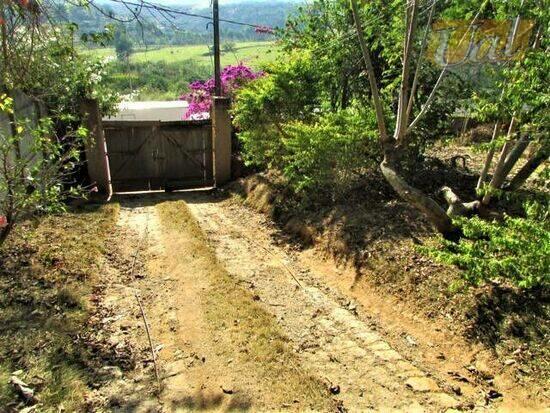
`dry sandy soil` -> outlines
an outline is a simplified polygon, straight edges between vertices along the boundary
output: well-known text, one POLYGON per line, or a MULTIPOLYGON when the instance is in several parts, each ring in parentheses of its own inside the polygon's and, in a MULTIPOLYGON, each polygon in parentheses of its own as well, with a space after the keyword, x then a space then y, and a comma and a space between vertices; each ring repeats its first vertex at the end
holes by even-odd
POLYGON ((298 251, 282 241, 279 233, 263 216, 238 204, 220 200, 208 193, 190 192, 176 195, 154 195, 119 199, 121 208, 116 250, 110 266, 119 281, 106 284, 104 303, 119 317, 113 321, 113 337, 133 341, 144 358, 136 371, 125 374, 113 388, 100 390, 101 397, 109 398, 114 411, 186 411, 201 410, 224 411, 424 411, 429 412, 465 410, 484 411, 544 411, 540 404, 530 398, 531 390, 512 387, 504 374, 484 373, 490 360, 479 349, 468 346, 457 338, 367 289, 353 290, 353 273, 317 256, 314 250, 298 251), (148 321, 161 384, 155 380, 153 359, 136 296, 140 298, 148 321), (468 365, 476 365, 474 374, 468 365))

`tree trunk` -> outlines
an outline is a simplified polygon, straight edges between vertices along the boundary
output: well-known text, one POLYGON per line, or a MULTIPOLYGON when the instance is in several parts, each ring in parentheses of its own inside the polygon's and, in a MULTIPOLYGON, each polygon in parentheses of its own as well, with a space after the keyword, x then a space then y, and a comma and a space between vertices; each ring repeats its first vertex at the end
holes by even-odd
POLYGON ((341 103, 341 109, 346 109, 349 105, 349 78, 344 72, 342 82, 341 103))
POLYGON ((508 190, 513 191, 519 189, 532 174, 541 164, 547 160, 550 155, 550 144, 542 146, 527 162, 518 172, 514 177, 506 188, 508 190))
MULTIPOLYGON (((491 188, 500 190, 506 178, 521 156, 529 144, 529 139, 524 136, 518 140, 514 146, 506 156, 503 162, 499 162, 499 166, 496 170, 490 184, 491 188)), ((482 203, 486 205, 490 202, 491 194, 487 193, 483 198, 482 203)), ((508 141, 505 146, 509 144, 508 141)))
POLYGON ((0 230, 0 249, 11 232, 12 228, 12 226, 8 224, 9 225, 1 229, 0 230))
POLYGON ((460 197, 453 192, 451 188, 446 186, 441 188, 441 192, 449 206, 447 211, 447 215, 451 217, 463 216, 467 216, 472 214, 478 210, 480 206, 480 202, 478 200, 466 203, 462 201, 460 197))
MULTIPOLYGON (((495 172, 492 179, 490 183, 490 188, 495 188, 494 184, 495 175, 499 174, 502 169, 505 162, 506 157, 509 151, 511 145, 511 141, 506 141, 501 149, 501 153, 499 159, 495 168, 495 172)), ((490 201, 491 197, 489 193, 486 193, 482 199, 482 204, 487 205, 490 201)))
POLYGON ((487 175, 491 166, 495 151, 494 143, 498 135, 500 128, 501 122, 497 121, 494 126, 493 133, 491 138, 491 142, 492 145, 487 154, 485 161, 484 166, 481 172, 476 188, 476 190, 480 190, 487 179, 487 175))
POLYGON ((452 221, 443 208, 432 199, 419 190, 409 185, 398 173, 389 158, 394 156, 386 154, 384 159, 380 166, 383 174, 385 178, 399 196, 422 212, 440 233, 447 239, 455 240, 460 236, 459 231, 452 223, 452 221))

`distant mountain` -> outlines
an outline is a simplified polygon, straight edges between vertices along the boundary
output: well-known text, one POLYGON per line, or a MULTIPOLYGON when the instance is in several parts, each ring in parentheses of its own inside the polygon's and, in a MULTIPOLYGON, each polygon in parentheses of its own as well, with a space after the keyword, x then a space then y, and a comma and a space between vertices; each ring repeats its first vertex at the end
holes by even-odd
MULTIPOLYGON (((162 45, 197 44, 210 43, 212 36, 212 28, 207 19, 211 14, 210 0, 150 0, 151 3, 162 5, 178 11, 188 12, 208 17, 204 18, 173 13, 171 18, 167 19, 167 14, 149 10, 140 14, 140 22, 120 23, 119 20, 132 20, 133 15, 122 3, 104 0, 100 3, 96 3, 104 12, 92 8, 88 9, 72 5, 66 2, 59 1, 53 11, 59 21, 71 21, 78 24, 80 33, 90 33, 100 31, 108 24, 115 24, 118 32, 122 32, 135 43, 142 43, 162 45), (107 17, 114 15, 117 19, 107 17)), ((297 8, 300 0, 220 0, 220 18, 245 24, 237 24, 221 21, 220 28, 222 41, 272 40, 273 36, 256 33, 253 26, 283 27, 288 16, 297 8)))
MULTIPOLYGON (((153 2, 160 4, 168 5, 172 7, 183 7, 204 8, 210 6, 210 0, 159 0, 153 2)), ((294 3, 294 4, 303 2, 303 0, 274 0, 276 1, 268 0, 250 0, 246 1, 240 0, 219 0, 220 5, 235 4, 244 4, 248 3, 259 4, 287 3, 294 3)))

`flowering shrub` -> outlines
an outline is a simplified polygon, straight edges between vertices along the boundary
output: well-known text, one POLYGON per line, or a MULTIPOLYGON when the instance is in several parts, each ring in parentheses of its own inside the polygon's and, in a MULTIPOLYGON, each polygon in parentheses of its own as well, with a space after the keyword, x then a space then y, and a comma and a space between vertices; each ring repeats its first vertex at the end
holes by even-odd
MULTIPOLYGON (((205 81, 194 81, 189 84, 190 92, 180 96, 180 100, 184 100, 189 102, 189 106, 187 111, 184 115, 183 119, 208 119, 210 115, 211 102, 212 98, 215 94, 215 79, 211 78, 205 81)), ((250 68, 241 63, 239 65, 233 66, 227 66, 222 70, 221 75, 222 92, 224 96, 233 97, 237 90, 250 81, 262 76, 263 72, 255 72, 250 68)))

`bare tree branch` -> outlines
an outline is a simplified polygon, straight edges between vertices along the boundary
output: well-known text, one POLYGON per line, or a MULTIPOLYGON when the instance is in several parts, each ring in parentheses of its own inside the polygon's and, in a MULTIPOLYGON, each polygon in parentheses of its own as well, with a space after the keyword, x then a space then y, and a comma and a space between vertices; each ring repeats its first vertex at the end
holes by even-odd
POLYGON ((383 144, 392 140, 388 135, 384 115, 383 106, 380 98, 378 84, 377 86, 376 75, 372 63, 369 50, 366 44, 356 0, 350 0, 354 20, 356 27, 358 38, 365 63, 370 85, 372 98, 375 109, 378 127, 380 135, 380 139, 383 144))

